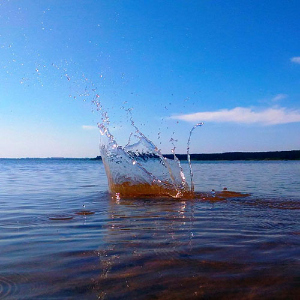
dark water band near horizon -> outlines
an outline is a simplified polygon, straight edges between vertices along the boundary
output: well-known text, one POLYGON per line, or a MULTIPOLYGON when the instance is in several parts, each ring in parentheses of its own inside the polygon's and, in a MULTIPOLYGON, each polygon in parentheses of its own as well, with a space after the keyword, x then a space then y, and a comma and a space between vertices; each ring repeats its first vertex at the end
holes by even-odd
MULTIPOLYGON (((300 291, 300 161, 214 162, 193 162, 195 189, 198 196, 193 199, 147 198, 115 199, 107 191, 107 181, 102 161, 70 159, 66 160, 37 159, 26 160, 0 159, 0 299, 299 299, 300 291), (245 193, 249 196, 223 199, 214 198, 212 190, 219 191, 226 187, 230 191, 245 193), (201 196, 204 192, 211 196, 208 200, 201 196)), ((183 168, 187 171, 187 164, 183 162, 183 168)))

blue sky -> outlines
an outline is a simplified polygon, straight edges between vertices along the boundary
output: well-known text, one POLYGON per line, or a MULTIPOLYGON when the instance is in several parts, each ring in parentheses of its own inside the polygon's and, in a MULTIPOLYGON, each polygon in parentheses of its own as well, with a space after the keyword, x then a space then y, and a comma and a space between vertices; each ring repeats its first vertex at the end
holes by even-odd
POLYGON ((2 0, 0 7, 0 157, 47 157, 54 156, 77 157, 93 157, 99 154, 99 131, 96 123, 101 121, 101 116, 92 101, 97 99, 110 118, 110 128, 120 145, 126 144, 130 133, 135 130, 130 126, 128 109, 131 109, 132 118, 143 133, 149 138, 165 153, 170 153, 173 141, 177 153, 185 153, 189 131, 195 123, 203 121, 204 125, 193 132, 190 152, 199 153, 242 151, 259 151, 300 149, 300 24, 300 1, 294 1, 142 1, 82 1, 56 0, 32 1, 2 0))

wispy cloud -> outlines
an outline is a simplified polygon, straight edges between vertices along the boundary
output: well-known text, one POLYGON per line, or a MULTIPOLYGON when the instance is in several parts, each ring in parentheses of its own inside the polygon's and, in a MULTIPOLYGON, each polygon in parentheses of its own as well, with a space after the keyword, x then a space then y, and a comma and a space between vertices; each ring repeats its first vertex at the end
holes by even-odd
POLYGON ((298 57, 293 57, 291 58, 291 62, 293 62, 299 64, 300 64, 300 56, 298 57))
POLYGON ((286 94, 278 94, 272 98, 272 99, 273 102, 277 102, 282 100, 288 97, 288 95, 286 94))
POLYGON ((286 108, 282 107, 269 108, 264 110, 255 110, 251 108, 237 107, 230 110, 226 109, 216 111, 204 112, 198 112, 190 114, 175 115, 170 117, 173 119, 181 120, 194 123, 202 121, 215 122, 221 123, 222 122, 240 123, 249 124, 254 124, 256 123, 265 125, 269 125, 284 124, 289 123, 300 122, 300 110, 290 110, 286 108))
POLYGON ((97 126, 87 125, 82 125, 82 129, 87 130, 94 130, 99 128, 97 126))

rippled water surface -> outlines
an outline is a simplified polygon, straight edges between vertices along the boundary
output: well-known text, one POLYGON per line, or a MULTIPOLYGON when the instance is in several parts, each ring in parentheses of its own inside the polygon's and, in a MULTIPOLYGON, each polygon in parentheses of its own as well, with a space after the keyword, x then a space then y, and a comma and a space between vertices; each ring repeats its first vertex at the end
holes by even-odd
POLYGON ((195 162, 193 166, 196 191, 211 194, 212 189, 221 190, 225 187, 229 190, 251 194, 245 197, 237 197, 219 201, 213 199, 205 200, 199 196, 191 200, 178 200, 163 198, 114 199, 107 193, 107 182, 102 162, 86 160, 49 160, 41 159, 11 160, 1 159, 0 164, 0 299, 299 299, 300 289, 300 162, 195 162))

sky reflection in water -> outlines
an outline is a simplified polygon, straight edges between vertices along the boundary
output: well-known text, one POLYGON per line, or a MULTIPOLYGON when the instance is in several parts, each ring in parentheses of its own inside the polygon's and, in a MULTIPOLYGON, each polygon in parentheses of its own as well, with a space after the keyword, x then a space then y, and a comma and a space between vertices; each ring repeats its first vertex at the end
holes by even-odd
MULTIPOLYGON (((240 163, 196 163, 194 169, 196 174, 208 169, 206 176, 226 185, 229 190, 249 191, 252 195, 242 198, 238 197, 217 201, 208 201, 198 198, 190 200, 159 198, 113 199, 107 192, 107 185, 102 164, 98 162, 72 160, 68 161, 9 161, 1 162, 1 202, 2 212, 0 217, 1 253, 0 272, 1 298, 32 299, 50 298, 59 299, 147 299, 155 298, 166 299, 220 298, 225 299, 258 298, 287 298, 296 299, 299 292, 299 238, 300 230, 298 218, 299 208, 298 162, 240 163), (277 175, 282 174, 282 184, 278 186, 270 181, 269 186, 259 180, 262 169, 266 177, 274 178, 274 169, 278 169, 277 175), (50 219, 57 216, 71 216, 65 220, 50 219), (228 177, 222 176, 227 168, 228 177), (240 169, 238 176, 233 170, 240 169), (289 169, 290 179, 285 175, 289 169), (286 196, 283 188, 285 182, 286 196)), ((213 181, 196 176, 196 191, 209 193, 213 181)))

